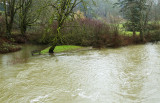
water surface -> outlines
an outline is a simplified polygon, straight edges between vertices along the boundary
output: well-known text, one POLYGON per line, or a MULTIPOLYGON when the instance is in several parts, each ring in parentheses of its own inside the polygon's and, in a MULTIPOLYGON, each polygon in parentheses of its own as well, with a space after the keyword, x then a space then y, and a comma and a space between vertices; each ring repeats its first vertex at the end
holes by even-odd
POLYGON ((30 49, 40 48, 41 47, 26 45, 22 51, 14 53, 0 55, 0 103, 159 103, 160 101, 160 44, 147 44, 145 45, 130 46, 116 49, 112 49, 90 50, 68 53, 64 53, 53 55, 30 56, 30 49))

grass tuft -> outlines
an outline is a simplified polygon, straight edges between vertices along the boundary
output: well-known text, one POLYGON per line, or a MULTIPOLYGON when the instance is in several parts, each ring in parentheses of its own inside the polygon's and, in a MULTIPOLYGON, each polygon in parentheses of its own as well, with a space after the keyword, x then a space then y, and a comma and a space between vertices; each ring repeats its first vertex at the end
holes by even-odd
MULTIPOLYGON (((60 46, 56 46, 55 50, 53 51, 56 53, 65 52, 79 49, 84 48, 80 46, 68 45, 62 45, 60 46)), ((41 51, 42 54, 48 53, 48 52, 50 48, 50 47, 47 48, 41 51)))

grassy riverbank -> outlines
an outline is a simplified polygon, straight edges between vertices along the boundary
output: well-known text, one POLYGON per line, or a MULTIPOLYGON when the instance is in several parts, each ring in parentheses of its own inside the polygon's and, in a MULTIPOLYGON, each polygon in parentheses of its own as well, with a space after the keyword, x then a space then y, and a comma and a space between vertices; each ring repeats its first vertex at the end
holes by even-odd
MULTIPOLYGON (((60 46, 56 46, 55 50, 53 51, 56 53, 65 52, 69 51, 76 50, 84 48, 85 47, 71 45, 62 45, 60 46)), ((47 48, 41 51, 41 55, 42 54, 48 53, 48 52, 50 48, 50 47, 47 48)))

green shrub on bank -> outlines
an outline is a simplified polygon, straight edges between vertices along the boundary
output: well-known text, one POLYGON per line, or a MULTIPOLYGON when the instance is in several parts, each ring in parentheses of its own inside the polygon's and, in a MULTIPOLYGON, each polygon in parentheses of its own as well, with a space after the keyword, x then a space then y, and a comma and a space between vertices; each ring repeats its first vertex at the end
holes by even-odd
POLYGON ((1 43, 0 48, 0 53, 5 53, 14 52, 20 50, 22 48, 19 46, 17 46, 8 42, 6 42, 2 39, 0 39, 0 45, 1 43))
POLYGON ((108 40, 105 40, 110 36, 111 36, 112 33, 111 30, 110 26, 98 20, 90 19, 87 18, 83 19, 77 19, 76 21, 67 23, 66 25, 71 25, 76 27, 70 27, 63 29, 62 34, 64 34, 63 36, 64 44, 74 45, 89 46, 98 46, 103 44, 104 46, 105 44, 108 40))
MULTIPOLYGON (((129 41, 130 43, 130 37, 127 38, 129 38, 128 41, 126 36, 123 37, 123 36, 119 34, 119 30, 118 26, 114 27, 116 26, 109 25, 103 22, 98 20, 85 18, 86 19, 78 19, 71 22, 69 22, 69 21, 65 23, 64 27, 61 32, 62 36, 63 43, 59 43, 58 45, 73 45, 86 46, 101 47, 117 47, 122 45, 126 45, 129 41)), ((51 42, 54 37, 56 33, 56 31, 57 23, 53 23, 52 28, 53 29, 45 29, 45 31, 50 31, 48 32, 47 32, 45 36, 44 35, 41 43, 43 43, 47 44, 51 42)))
MULTIPOLYGON (((128 31, 127 32, 123 32, 120 28, 122 29, 122 25, 116 26, 116 27, 111 24, 107 24, 101 21, 93 19, 85 18, 83 19, 77 19, 73 21, 69 21, 64 24, 61 32, 62 36, 62 41, 64 42, 59 42, 58 45, 75 45, 84 46, 103 47, 116 47, 132 44, 142 43, 141 42, 139 38, 139 32, 136 32, 136 37, 133 37, 133 33, 128 31)), ((56 30, 57 28, 57 23, 55 22, 51 25, 47 25, 51 27, 43 30, 44 30, 41 35, 43 35, 44 36, 41 36, 42 38, 39 43, 47 44, 51 43, 54 37, 57 32, 56 30), (42 34, 46 34, 44 35, 42 34)), ((147 28, 146 32, 145 37, 146 42, 151 41, 159 41, 159 31, 156 30, 159 30, 159 24, 150 24, 147 28), (150 37, 146 35, 150 33, 151 34, 150 37), (151 32, 152 31, 154 32, 151 32)))
POLYGON ((148 28, 147 29, 151 31, 155 30, 159 30, 160 28, 160 24, 158 23, 150 23, 149 25, 148 23, 148 28))
POLYGON ((151 42, 155 42, 160 41, 160 30, 156 30, 152 32, 151 37, 151 42))

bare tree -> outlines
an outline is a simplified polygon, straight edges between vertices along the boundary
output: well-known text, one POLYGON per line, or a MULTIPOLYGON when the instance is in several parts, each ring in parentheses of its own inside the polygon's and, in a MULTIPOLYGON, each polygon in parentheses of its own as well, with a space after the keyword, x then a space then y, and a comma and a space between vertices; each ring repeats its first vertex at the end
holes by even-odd
POLYGON ((29 12, 31 8, 32 4, 32 0, 20 0, 19 3, 20 9, 19 10, 19 14, 18 12, 19 16, 19 23, 22 36, 23 34, 24 36, 27 29, 27 27, 31 24, 33 24, 31 22, 32 18, 31 20, 29 13, 31 12, 29 12))
POLYGON ((11 31, 13 26, 14 18, 17 11, 19 9, 18 2, 17 0, 3 0, 3 4, 5 11, 5 17, 6 31, 6 35, 9 36, 11 35, 11 31))

